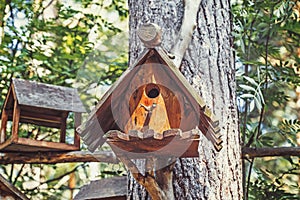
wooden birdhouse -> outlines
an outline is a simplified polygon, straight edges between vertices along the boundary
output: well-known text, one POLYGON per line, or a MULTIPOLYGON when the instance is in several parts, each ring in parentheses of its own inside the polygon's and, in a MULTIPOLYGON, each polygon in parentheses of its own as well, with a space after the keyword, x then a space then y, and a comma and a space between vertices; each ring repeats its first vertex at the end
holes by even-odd
POLYGON ((80 146, 80 138, 74 130, 74 140, 67 145, 66 141, 67 119, 70 112, 74 112, 74 118, 75 128, 81 124, 81 113, 86 112, 79 97, 76 89, 52 85, 17 79, 13 79, 3 106, 1 122, 0 143, 0 151, 25 151, 29 152, 44 151, 67 151, 78 150, 80 146), (19 126, 22 124, 28 124, 40 127, 46 127, 56 129, 58 141, 48 141, 44 139, 32 138, 30 136, 30 132, 25 136, 20 136, 19 131, 20 133, 19 126), (12 121, 11 126, 11 134, 9 135, 7 130, 8 126, 8 121, 12 121))
POLYGON ((96 107, 91 113, 88 119, 83 125, 79 127, 78 131, 83 140, 88 146, 89 150, 93 151, 100 146, 106 141, 110 144, 115 153, 120 154, 129 153, 131 158, 142 156, 146 154, 153 154, 165 156, 186 157, 198 157, 198 152, 199 130, 210 140, 218 151, 222 148, 221 143, 222 143, 218 121, 204 102, 174 64, 167 52, 159 46, 161 33, 156 30, 157 26, 145 26, 139 30, 138 34, 147 48, 143 52, 134 65, 130 66, 105 94, 96 107))

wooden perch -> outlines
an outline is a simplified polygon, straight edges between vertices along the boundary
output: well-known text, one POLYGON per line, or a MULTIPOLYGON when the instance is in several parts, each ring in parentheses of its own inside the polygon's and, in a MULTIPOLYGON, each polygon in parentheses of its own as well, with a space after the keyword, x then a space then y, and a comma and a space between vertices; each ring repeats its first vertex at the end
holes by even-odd
POLYGON ((120 163, 113 152, 98 152, 92 153, 85 151, 75 151, 73 152, 64 153, 60 152, 37 152, 33 153, 29 152, 28 153, 24 152, 20 153, 0 153, 0 164, 50 164, 60 163, 83 162, 104 162, 116 164, 120 163))
POLYGON ((184 11, 184 15, 181 28, 175 44, 172 49, 170 53, 174 55, 174 59, 173 61, 175 65, 179 68, 186 51, 192 39, 193 33, 197 23, 197 17, 199 6, 194 6, 196 5, 200 5, 201 1, 202 0, 184 0, 184 6, 185 4, 184 11))
MULTIPOLYGON (((175 43, 171 51, 170 57, 172 58, 174 63, 177 68, 179 68, 186 51, 192 39, 193 33, 195 28, 197 24, 197 17, 199 6, 194 5, 200 5, 201 0, 184 0, 184 15, 181 28, 175 43)), ((161 39, 162 33, 160 27, 152 23, 142 25, 137 31, 137 35, 147 48, 152 48, 161 45, 161 39)))
POLYGON ((137 31, 137 35, 147 48, 152 48, 160 45, 161 43, 161 39, 162 33, 161 28, 157 25, 153 23, 148 23, 150 24, 145 24, 141 25, 137 31))

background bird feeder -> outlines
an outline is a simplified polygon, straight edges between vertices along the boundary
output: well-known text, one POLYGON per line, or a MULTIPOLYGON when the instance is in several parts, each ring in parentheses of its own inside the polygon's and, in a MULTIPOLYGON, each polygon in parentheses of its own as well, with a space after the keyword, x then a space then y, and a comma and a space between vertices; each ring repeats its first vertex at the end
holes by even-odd
POLYGON ((85 112, 84 108, 76 90, 76 89, 52 85, 17 79, 13 79, 3 106, 2 113, 0 135, 0 151, 26 151, 30 152, 41 151, 67 151, 78 150, 80 147, 80 139, 76 132, 74 134, 74 144, 66 144, 66 138, 67 118, 70 112, 74 112, 74 116, 75 128, 79 126, 81 122, 81 113, 85 112), (19 132, 19 123, 24 123, 53 128, 60 129, 60 137, 59 142, 53 142, 28 138, 20 137, 19 132), (12 121, 11 137, 8 137, 7 128, 8 121, 12 121))
POLYGON ((148 24, 141 27, 138 31, 139 36, 147 48, 141 55, 135 64, 128 68, 107 92, 89 116, 87 121, 79 127, 78 131, 91 152, 100 146, 106 141, 110 144, 115 153, 120 154, 126 154, 131 158, 141 158, 147 155, 183 157, 198 157, 199 132, 198 129, 212 142, 216 150, 220 151, 222 142, 218 122, 212 113, 178 69, 176 68, 168 54, 159 46, 161 41, 161 33, 158 26, 153 24, 148 24))

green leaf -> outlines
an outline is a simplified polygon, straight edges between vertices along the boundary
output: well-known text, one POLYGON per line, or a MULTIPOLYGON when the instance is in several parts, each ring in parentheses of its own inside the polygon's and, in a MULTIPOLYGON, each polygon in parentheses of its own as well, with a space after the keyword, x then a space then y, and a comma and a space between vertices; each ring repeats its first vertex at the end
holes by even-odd
POLYGON ((262 107, 262 105, 258 98, 255 96, 254 97, 255 104, 258 110, 261 111, 262 107))
POLYGON ((259 96, 262 103, 262 104, 266 104, 265 103, 264 97, 260 88, 258 86, 257 90, 258 92, 258 96, 259 96))
POLYGON ((242 84, 241 84, 238 86, 245 90, 250 91, 254 91, 255 93, 256 89, 250 86, 242 84))
POLYGON ((242 98, 252 98, 256 97, 252 94, 243 94, 239 96, 242 98))
POLYGON ((252 84, 256 86, 260 85, 252 78, 247 76, 243 76, 244 78, 252 84))

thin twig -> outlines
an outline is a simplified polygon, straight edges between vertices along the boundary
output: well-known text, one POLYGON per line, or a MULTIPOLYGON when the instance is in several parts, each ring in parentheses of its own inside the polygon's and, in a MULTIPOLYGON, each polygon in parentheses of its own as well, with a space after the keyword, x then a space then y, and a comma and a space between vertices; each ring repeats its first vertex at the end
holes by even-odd
MULTIPOLYGON (((244 117, 242 135, 242 145, 245 146, 246 144, 246 132, 248 117, 248 109, 249 103, 246 99, 245 108, 244 117)), ((253 20, 252 21, 249 29, 250 31, 248 38, 249 42, 248 42, 246 55, 247 57, 247 61, 251 60, 250 59, 250 50, 252 45, 251 45, 252 43, 250 42, 253 31, 254 30, 253 27, 256 21, 257 15, 258 17, 259 10, 257 10, 253 20)), ((242 181, 243 187, 243 191, 245 195, 246 193, 246 186, 247 188, 246 181, 247 177, 246 172, 246 161, 244 158, 242 162, 243 177, 242 181)), ((246 64, 245 67, 245 75, 248 76, 249 70, 249 64, 246 64)))
POLYGON ((85 163, 82 164, 77 166, 72 170, 62 175, 52 179, 50 179, 46 181, 42 182, 37 186, 33 188, 29 189, 26 190, 26 192, 30 191, 34 191, 34 190, 39 188, 41 185, 50 183, 51 182, 59 180, 68 175, 76 171, 77 169, 78 171, 78 168, 82 167, 87 164, 85 163))
POLYGON ((21 168, 18 173, 15 179, 14 180, 13 185, 15 185, 17 181, 20 176, 25 165, 26 164, 22 164, 21 168))
POLYGON ((255 157, 254 159, 253 157, 253 159, 251 159, 248 173, 247 183, 246 187, 247 185, 245 192, 245 200, 248 200, 248 197, 250 185, 250 180, 253 166, 254 162, 255 157))
POLYGON ((14 169, 14 164, 12 164, 11 167, 9 179, 10 182, 12 182, 12 178, 14 169))
MULTIPOLYGON (((277 1, 271 9, 270 20, 268 27, 268 31, 267 36, 265 48, 265 68, 266 72, 265 79, 265 87, 263 92, 262 90, 263 95, 264 97, 264 95, 268 89, 268 65, 269 47, 268 49, 269 44, 271 29, 271 22, 274 12, 274 8, 277 3, 281 1, 277 1)), ((261 134, 261 127, 263 122, 265 110, 265 106, 263 103, 261 110, 258 127, 257 126, 257 131, 255 139, 256 142, 261 134)), ((247 200, 248 198, 250 183, 250 179, 253 166, 255 159, 254 157, 249 167, 249 171, 248 175, 247 186, 246 190, 245 199, 247 200)))

